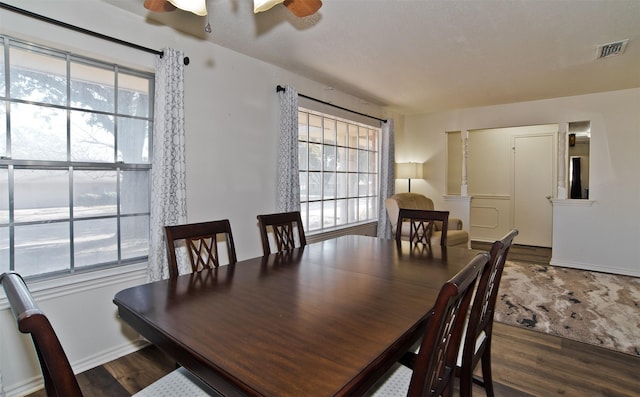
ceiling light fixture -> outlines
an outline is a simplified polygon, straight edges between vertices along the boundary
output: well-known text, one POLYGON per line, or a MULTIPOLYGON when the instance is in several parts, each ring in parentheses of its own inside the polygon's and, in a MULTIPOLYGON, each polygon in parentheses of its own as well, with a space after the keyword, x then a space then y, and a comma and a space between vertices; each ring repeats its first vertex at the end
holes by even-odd
POLYGON ((304 17, 312 15, 320 9, 322 5, 322 0, 254 0, 254 13, 266 11, 277 5, 282 3, 291 12, 298 17, 304 17))
POLYGON ((144 5, 145 8, 155 12, 164 12, 173 11, 177 8, 186 11, 191 12, 199 16, 203 16, 207 15, 206 0, 145 0, 144 5))

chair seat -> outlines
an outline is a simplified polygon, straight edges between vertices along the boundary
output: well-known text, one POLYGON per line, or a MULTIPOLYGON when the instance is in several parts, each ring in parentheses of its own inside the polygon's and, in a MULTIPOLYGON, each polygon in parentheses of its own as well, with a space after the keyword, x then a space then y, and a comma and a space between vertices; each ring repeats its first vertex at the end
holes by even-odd
POLYGON ((396 363, 390 370, 386 372, 384 376, 375 384, 365 396, 374 397, 384 397, 388 396, 390 397, 407 396, 408 391, 413 371, 403 365, 396 363))
POLYGON ((207 385, 194 375, 184 368, 180 367, 132 396, 134 397, 189 397, 212 396, 223 397, 218 393, 207 385))

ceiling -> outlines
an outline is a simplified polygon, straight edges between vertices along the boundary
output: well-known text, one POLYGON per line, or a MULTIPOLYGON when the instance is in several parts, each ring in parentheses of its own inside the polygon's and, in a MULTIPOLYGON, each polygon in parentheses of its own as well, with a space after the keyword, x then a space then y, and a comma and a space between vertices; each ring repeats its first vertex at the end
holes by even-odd
POLYGON ((260 14, 252 14, 252 0, 208 0, 209 17, 199 17, 179 10, 171 13, 153 13, 143 8, 143 0, 102 0, 146 18, 150 23, 160 23, 278 66, 326 85, 327 89, 337 89, 404 114, 427 113, 451 109, 499 104, 640 87, 640 0, 465 0, 325 0, 319 13, 305 18, 296 18, 282 4, 260 14), (625 53, 596 61, 597 45, 629 39, 625 53), (203 31, 208 20, 213 28, 210 35, 203 31))

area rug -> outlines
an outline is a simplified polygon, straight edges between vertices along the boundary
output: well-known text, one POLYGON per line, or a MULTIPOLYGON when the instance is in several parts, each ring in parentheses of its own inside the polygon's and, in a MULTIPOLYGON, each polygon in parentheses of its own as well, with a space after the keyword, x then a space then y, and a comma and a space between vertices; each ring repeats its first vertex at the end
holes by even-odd
POLYGON ((496 303, 495 320, 502 323, 519 326, 603 347, 634 355, 640 356, 640 278, 572 269, 547 265, 532 264, 507 260, 499 289, 498 298, 496 303))

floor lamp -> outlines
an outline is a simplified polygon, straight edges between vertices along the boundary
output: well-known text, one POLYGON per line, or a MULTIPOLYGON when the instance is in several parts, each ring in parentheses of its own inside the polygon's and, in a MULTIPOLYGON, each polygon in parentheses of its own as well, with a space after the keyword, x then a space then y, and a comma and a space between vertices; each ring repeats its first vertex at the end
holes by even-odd
POLYGON ((411 179, 423 179, 423 163, 417 163, 409 162, 407 163, 397 163, 396 175, 396 179, 408 179, 408 191, 411 192, 411 179))

